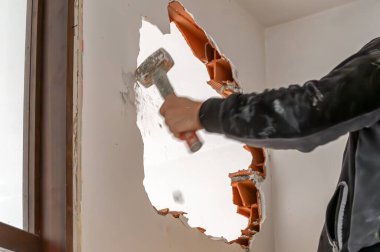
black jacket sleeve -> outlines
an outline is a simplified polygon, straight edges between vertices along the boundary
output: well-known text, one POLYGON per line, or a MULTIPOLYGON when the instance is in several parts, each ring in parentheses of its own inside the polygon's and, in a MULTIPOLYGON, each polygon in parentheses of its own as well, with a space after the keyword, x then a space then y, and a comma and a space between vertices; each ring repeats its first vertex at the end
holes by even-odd
POLYGON ((224 134, 228 137, 241 141, 254 146, 278 149, 296 149, 306 152, 310 151, 318 146, 334 140, 343 135, 372 125, 380 120, 380 38, 376 38, 358 52, 340 64, 322 79, 309 81, 302 86, 292 85, 287 88, 283 88, 272 90, 267 90, 259 94, 254 93, 248 94, 235 94, 225 99, 209 99, 202 104, 199 115, 201 123, 207 131, 224 134))

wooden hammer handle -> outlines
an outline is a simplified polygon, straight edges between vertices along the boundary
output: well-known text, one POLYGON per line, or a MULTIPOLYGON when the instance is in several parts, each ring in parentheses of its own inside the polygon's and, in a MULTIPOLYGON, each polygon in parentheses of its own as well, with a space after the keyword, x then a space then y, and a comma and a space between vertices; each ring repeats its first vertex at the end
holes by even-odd
MULTIPOLYGON (((168 78, 165 70, 163 69, 159 69, 153 74, 153 79, 161 95, 165 100, 167 96, 172 95, 176 95, 172 86, 169 79, 168 78)), ((185 140, 191 152, 197 152, 202 146, 203 145, 199 138, 195 132, 186 132, 181 134, 180 135, 180 139, 181 139, 185 140)))
POLYGON ((196 132, 186 132, 180 134, 180 139, 181 139, 185 140, 191 152, 196 152, 201 149, 201 148, 203 144, 200 140, 196 132))

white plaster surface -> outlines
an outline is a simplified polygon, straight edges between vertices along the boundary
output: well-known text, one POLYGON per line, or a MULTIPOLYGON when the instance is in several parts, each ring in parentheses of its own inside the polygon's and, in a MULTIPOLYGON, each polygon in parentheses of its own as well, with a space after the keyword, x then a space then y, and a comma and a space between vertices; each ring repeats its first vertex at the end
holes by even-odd
POLYGON ((257 18, 260 23, 266 27, 277 25, 304 17, 310 15, 327 10, 328 9, 340 6, 355 1, 353 0, 236 0, 246 8, 257 18))
MULTIPOLYGON (((115 0, 111 3, 99 0, 84 3, 84 74, 82 147, 83 187, 82 218, 83 230, 82 251, 166 251, 242 251, 238 245, 227 245, 221 241, 213 241, 196 230, 191 230, 180 221, 169 216, 163 217, 156 214, 144 190, 143 145, 142 138, 136 124, 136 109, 128 100, 123 100, 120 91, 126 92, 130 91, 123 81, 122 73, 134 71, 138 54, 139 32, 142 16, 146 16, 151 22, 158 25, 164 32, 168 32, 169 24, 165 1, 131 0, 115 0)), ((262 90, 265 83, 263 30, 249 13, 234 2, 226 0, 196 1, 185 0, 184 4, 204 28, 217 42, 222 52, 228 56, 239 70, 241 83, 246 91, 262 90)), ((255 243, 256 251, 273 251, 269 234, 255 243)), ((270 224, 264 228, 264 232, 271 232, 270 224)), ((194 188, 200 183, 195 180, 194 188)), ((199 173, 199 180, 203 179, 199 173)))
MULTIPOLYGON (((380 36, 380 2, 376 0, 362 0, 321 13, 271 28, 266 30, 266 61, 267 83, 269 87, 279 87, 287 84, 302 83, 312 79, 319 79, 325 75, 343 60, 357 51, 365 44, 374 38, 380 36)), ((272 152, 273 198, 275 241, 276 251, 289 252, 316 251, 320 234, 324 221, 325 209, 329 200, 333 193, 340 171, 346 136, 333 143, 320 147, 311 153, 304 154, 294 151, 276 151, 272 152)))
POLYGON ((26 0, 1 0, 0 3, 0 119, 0 137, 1 141, 0 148, 0 222, 21 228, 23 227, 22 210, 22 197, 23 143, 23 113, 25 48, 26 18, 26 0))

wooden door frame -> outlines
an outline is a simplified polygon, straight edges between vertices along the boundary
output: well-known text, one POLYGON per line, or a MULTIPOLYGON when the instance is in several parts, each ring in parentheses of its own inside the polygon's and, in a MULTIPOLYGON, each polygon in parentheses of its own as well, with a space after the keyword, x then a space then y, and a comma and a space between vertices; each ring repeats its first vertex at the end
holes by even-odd
POLYGON ((24 129, 24 184, 23 188, 24 216, 24 230, 20 230, 5 224, 0 223, 0 247, 17 252, 73 252, 73 246, 73 114, 73 56, 74 34, 74 0, 28 0, 26 38, 24 129))
POLYGON ((41 78, 41 151, 41 200, 41 235, 43 247, 43 251, 60 251, 71 252, 73 248, 73 168, 72 164, 73 128, 73 62, 74 28, 74 0, 46 0, 42 2, 43 10, 41 59, 42 63, 41 78))
POLYGON ((41 240, 39 236, 27 232, 13 227, 2 223, 0 223, 0 246, 9 250, 17 252, 41 252, 41 240))
POLYGON ((24 230, 34 234, 39 234, 41 229, 40 224, 40 213, 41 191, 39 186, 41 183, 41 169, 40 165, 41 141, 41 79, 42 62, 41 60, 42 44, 42 27, 43 9, 41 0, 27 0, 27 15, 25 57, 25 69, 24 114, 24 131, 23 190, 23 216, 24 230))

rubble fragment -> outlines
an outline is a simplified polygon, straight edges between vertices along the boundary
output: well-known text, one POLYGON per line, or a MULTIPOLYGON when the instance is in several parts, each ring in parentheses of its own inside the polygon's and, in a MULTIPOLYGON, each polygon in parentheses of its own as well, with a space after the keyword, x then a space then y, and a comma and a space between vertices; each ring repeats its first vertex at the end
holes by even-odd
POLYGON ((164 208, 166 209, 157 210, 154 206, 154 208, 157 212, 159 215, 164 216, 171 215, 175 218, 180 218, 180 217, 185 215, 187 214, 186 212, 178 211, 170 211, 169 208, 164 208))

